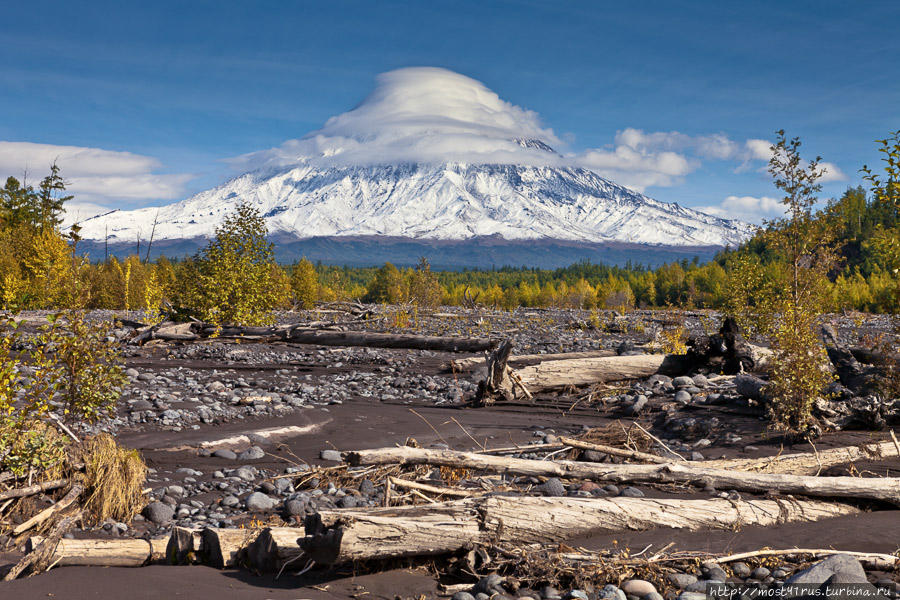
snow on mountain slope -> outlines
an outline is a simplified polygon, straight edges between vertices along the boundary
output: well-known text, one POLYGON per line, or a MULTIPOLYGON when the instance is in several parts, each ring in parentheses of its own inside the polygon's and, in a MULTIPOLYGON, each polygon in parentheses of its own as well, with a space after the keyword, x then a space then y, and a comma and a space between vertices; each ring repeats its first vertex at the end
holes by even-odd
POLYGON ((422 239, 455 240, 494 235, 512 240, 553 239, 598 242, 614 241, 684 246, 735 245, 748 237, 751 228, 744 223, 717 218, 673 204, 659 202, 610 181, 553 149, 559 141, 551 130, 542 127, 536 114, 508 103, 477 81, 443 69, 407 68, 381 75, 373 93, 355 109, 329 119, 322 129, 273 149, 246 155, 233 162, 247 173, 184 201, 158 208, 118 211, 83 221, 82 235, 87 239, 132 242, 139 236, 146 239, 158 214, 155 240, 209 237, 238 202, 249 202, 264 215, 271 235, 282 240, 329 236, 390 236, 422 239))

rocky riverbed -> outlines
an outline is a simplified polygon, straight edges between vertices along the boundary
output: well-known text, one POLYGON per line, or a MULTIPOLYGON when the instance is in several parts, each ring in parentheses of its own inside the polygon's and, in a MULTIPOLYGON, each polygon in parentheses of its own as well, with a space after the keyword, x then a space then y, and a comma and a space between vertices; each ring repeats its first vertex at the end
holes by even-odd
MULTIPOLYGON (((123 444, 141 450, 150 468, 148 505, 132 523, 109 522, 74 536, 162 536, 174 527, 255 527, 262 523, 300 525, 304 517, 322 509, 379 506, 384 502, 384 482, 351 472, 341 480, 319 474, 322 467, 340 466, 341 451, 409 444, 469 451, 518 445, 510 457, 540 459, 559 455, 546 448, 560 437, 620 429, 636 436, 634 422, 653 436, 642 448, 657 455, 695 460, 762 456, 810 450, 809 443, 796 446, 767 429, 760 403, 742 389, 740 380, 703 369, 678 377, 655 375, 641 380, 537 395, 534 403, 515 402, 476 409, 467 407, 484 372, 454 373, 447 364, 460 355, 420 350, 322 347, 274 342, 258 343, 211 339, 198 343, 151 343, 141 347, 126 345, 133 328, 121 326, 114 334, 122 341, 129 381, 116 416, 95 429, 114 433, 123 444)), ((375 307, 376 317, 342 327, 361 330, 512 339, 516 355, 607 350, 623 355, 658 342, 661 330, 707 335, 718 328, 719 316, 709 312, 637 311, 626 313, 526 309, 513 312, 443 308, 437 313, 418 313, 398 328, 398 307, 375 307)), ((712 581, 751 582, 777 586, 802 575, 805 563, 777 558, 719 565, 697 559, 692 567, 679 567, 653 583, 625 575, 579 587, 521 586, 513 575, 482 575, 443 594, 458 600, 525 597, 552 599, 657 600, 660 595, 692 600, 712 581)), ((765 531, 690 534, 663 531, 579 540, 579 547, 611 546, 654 554, 674 540, 676 550, 720 553, 769 547, 791 548, 802 540, 820 548, 892 553, 900 546, 900 512, 879 511, 844 519, 836 532, 823 522, 797 526, 793 539, 765 531)), ((660 485, 599 485, 587 482, 503 475, 490 482, 499 489, 526 495, 586 497, 681 497, 688 491, 660 485)), ((249 592, 258 583, 269 597, 295 597, 299 586, 308 597, 357 597, 342 570, 332 574, 312 571, 300 578, 241 580, 249 592)), ((836 315, 830 317, 845 345, 896 344, 896 324, 884 316, 836 315)), ((368 597, 439 595, 435 580, 418 568, 406 574, 390 571, 368 576, 368 597)), ((897 574, 864 569, 852 558, 827 558, 823 567, 842 582, 861 581, 887 585, 897 574)), ((827 432, 814 444, 818 450, 884 439, 883 432, 849 429, 827 432)), ((900 460, 859 461, 851 471, 900 472, 900 460)), ((344 319, 341 314, 285 313, 280 323, 344 319)), ((749 495, 709 486, 690 495, 738 500, 749 495)), ((64 581, 68 568, 48 575, 45 587, 13 582, 18 596, 46 588, 53 579, 64 581)), ((601 453, 567 451, 566 457, 589 462, 622 462, 601 453)), ((172 578, 199 567, 170 568, 172 578)), ((140 572, 112 578, 139 581, 140 572)), ((437 468, 426 476, 443 483, 437 468)), ((35 325, 44 315, 24 315, 35 325)), ((93 317, 104 320, 113 316, 99 311, 93 317)), ((832 475, 848 471, 844 466, 832 469, 832 475)))

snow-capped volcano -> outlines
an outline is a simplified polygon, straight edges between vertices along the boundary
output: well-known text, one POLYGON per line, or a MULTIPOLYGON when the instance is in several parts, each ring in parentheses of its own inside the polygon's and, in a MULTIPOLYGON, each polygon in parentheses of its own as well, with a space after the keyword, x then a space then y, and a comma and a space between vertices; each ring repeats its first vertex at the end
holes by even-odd
POLYGON ((355 109, 329 119, 321 129, 273 149, 246 155, 230 162, 245 173, 220 186, 169 206, 114 212, 83 221, 82 235, 88 239, 127 242, 148 237, 155 218, 158 222, 153 236, 157 241, 210 237, 227 214, 241 201, 253 205, 264 215, 271 235, 281 241, 328 236, 385 236, 432 240, 458 240, 497 235, 508 240, 551 239, 587 242, 622 242, 684 246, 735 245, 748 237, 751 228, 744 223, 717 218, 674 204, 659 202, 604 178, 579 162, 577 157, 553 150, 561 143, 552 131, 542 127, 535 113, 510 104, 477 81, 441 68, 408 68, 380 75, 375 91, 355 109))

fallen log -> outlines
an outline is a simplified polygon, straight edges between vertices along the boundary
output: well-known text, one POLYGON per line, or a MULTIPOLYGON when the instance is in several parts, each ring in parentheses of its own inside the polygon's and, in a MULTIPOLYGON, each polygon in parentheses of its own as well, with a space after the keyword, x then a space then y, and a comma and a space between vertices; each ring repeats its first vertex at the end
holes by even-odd
POLYGON ((430 336, 353 331, 343 331, 295 330, 290 331, 285 340, 294 343, 334 346, 347 346, 427 350, 449 352, 483 352, 493 349, 499 342, 486 338, 467 338, 447 336, 430 336))
POLYGON ((765 549, 729 555, 712 559, 715 562, 720 564, 754 558, 769 556, 802 555, 810 555, 815 557, 824 556, 830 556, 836 554, 843 554, 851 556, 858 560, 866 568, 872 570, 890 571, 900 563, 900 558, 889 554, 827 549, 806 549, 794 548, 792 549, 765 549))
POLYGON ((421 491, 452 497, 468 497, 480 494, 472 491, 435 486, 418 482, 405 480, 394 477, 390 477, 390 483, 395 487, 403 489, 407 489, 421 491))
POLYGON ((17 536, 31 528, 42 523, 67 508, 78 499, 80 495, 84 490, 83 486, 79 484, 75 484, 64 497, 56 503, 40 512, 24 522, 20 524, 13 529, 13 534, 17 536))
POLYGON ((795 494, 831 498, 850 498, 882 501, 900 505, 900 478, 819 477, 773 473, 761 473, 708 468, 699 463, 676 462, 664 464, 614 464, 561 461, 532 460, 444 450, 399 447, 357 451, 345 453, 345 461, 354 466, 395 464, 408 465, 424 464, 537 477, 561 477, 582 480, 643 483, 676 483, 696 485, 711 485, 717 488, 765 494, 795 494))
POLYGON ((246 548, 257 535, 257 531, 250 529, 232 529, 204 528, 200 535, 201 539, 199 553, 201 562, 212 567, 223 568, 239 565, 243 557, 242 550, 246 548))
POLYGON ((44 482, 25 487, 8 490, 0 493, 0 501, 15 498, 21 498, 36 494, 61 488, 65 486, 69 483, 69 479, 58 479, 44 482))
POLYGON ((166 545, 165 554, 165 559, 167 564, 178 565, 187 564, 193 562, 197 558, 201 543, 201 531, 182 527, 174 527, 166 545))
POLYGON ((628 458, 636 461, 660 464, 672 462, 671 460, 657 455, 636 451, 618 448, 600 444, 591 443, 567 437, 559 437, 560 442, 566 446, 584 450, 590 450, 624 458, 628 458))
POLYGON ((299 543, 305 555, 319 564, 337 564, 353 561, 436 555, 455 552, 475 544, 518 543, 555 543, 599 532, 616 532, 664 527, 692 530, 711 529, 733 529, 744 526, 768 526, 785 522, 810 521, 857 513, 858 509, 849 505, 796 500, 792 499, 735 501, 721 499, 697 500, 630 498, 583 498, 505 497, 494 496, 461 500, 436 504, 382 509, 321 511, 309 517, 305 524, 306 534, 299 543))
MULTIPOLYGON (((60 539, 50 558, 50 564, 61 566, 140 567, 151 563, 163 561, 166 556, 166 548, 170 538, 138 539, 60 539)), ((25 548, 26 555, 35 551, 46 539, 40 536, 33 536, 26 541, 25 548)))
MULTIPOLYGON (((616 352, 612 350, 600 350, 596 351, 574 352, 565 353, 514 355, 509 357, 507 364, 511 367, 518 368, 537 363, 559 360, 567 360, 585 358, 595 358, 615 356, 616 352)), ((454 359, 449 362, 449 368, 456 373, 473 371, 485 367, 487 363, 486 357, 469 357, 460 359, 454 359)))
POLYGON ((875 460, 900 456, 900 448, 892 440, 878 443, 828 449, 815 452, 787 454, 766 457, 742 459, 725 459, 701 461, 695 464, 702 467, 720 469, 733 469, 745 471, 757 471, 765 473, 788 473, 800 475, 815 475, 831 467, 860 460, 875 460))
MULTIPOLYGON (((279 527, 264 529, 254 541, 246 547, 245 554, 246 562, 248 567, 259 572, 277 572, 286 564, 296 561, 303 552, 298 544, 298 540, 304 537, 303 530, 298 528, 279 527)), ((301 568, 305 565, 297 563, 297 569, 301 568)))
POLYGON ((63 536, 82 518, 82 512, 79 508, 75 513, 60 520, 49 533, 47 537, 43 538, 28 551, 23 558, 12 567, 4 576, 3 581, 13 581, 26 570, 31 569, 31 576, 47 569, 52 564, 52 560, 63 536))

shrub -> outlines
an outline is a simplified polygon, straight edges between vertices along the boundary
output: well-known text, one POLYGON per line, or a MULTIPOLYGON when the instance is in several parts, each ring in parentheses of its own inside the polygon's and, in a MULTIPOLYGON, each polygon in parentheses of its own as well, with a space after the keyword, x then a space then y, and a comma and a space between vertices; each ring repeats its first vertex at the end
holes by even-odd
POLYGON ((319 286, 318 277, 315 268, 310 261, 305 258, 295 264, 291 272, 290 283, 294 298, 299 307, 305 309, 312 309, 318 297, 319 286))
POLYGON ((275 264, 272 245, 267 241, 267 230, 264 222, 257 210, 247 204, 240 204, 216 231, 216 235, 194 260, 196 282, 187 289, 187 305, 196 310, 204 320, 216 324, 264 325, 273 322, 271 311, 285 303, 288 293, 283 271, 275 264))

